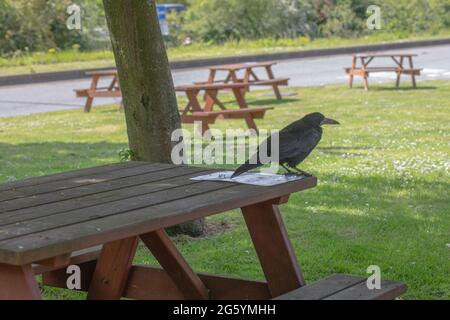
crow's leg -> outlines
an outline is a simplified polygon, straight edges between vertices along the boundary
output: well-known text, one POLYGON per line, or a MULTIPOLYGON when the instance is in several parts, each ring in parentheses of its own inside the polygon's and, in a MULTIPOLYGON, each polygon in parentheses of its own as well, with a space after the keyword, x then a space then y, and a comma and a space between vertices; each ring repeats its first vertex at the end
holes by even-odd
POLYGON ((296 174, 296 173, 292 171, 287 167, 283 164, 280 163, 280 165, 288 172, 284 175, 291 175, 296 174))
POLYGON ((299 173, 300 173, 305 176, 311 176, 309 173, 305 172, 300 169, 299 169, 296 167, 290 167, 293 169, 299 173))

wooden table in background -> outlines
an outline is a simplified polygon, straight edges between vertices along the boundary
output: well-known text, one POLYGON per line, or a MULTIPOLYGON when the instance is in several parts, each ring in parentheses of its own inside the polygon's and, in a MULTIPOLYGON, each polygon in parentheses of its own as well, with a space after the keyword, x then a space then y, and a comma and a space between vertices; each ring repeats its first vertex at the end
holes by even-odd
POLYGON ((90 112, 95 97, 103 97, 101 98, 110 97, 122 97, 122 95, 118 78, 117 70, 107 70, 105 71, 86 72, 86 75, 91 76, 91 84, 89 89, 77 89, 75 90, 77 97, 83 97, 87 98, 86 103, 84 109, 85 112, 90 112), (110 84, 106 87, 99 87, 99 83, 102 78, 107 78, 111 79, 110 84))
POLYGON ((420 76, 422 69, 418 69, 414 67, 413 58, 417 56, 416 54, 400 53, 369 53, 367 54, 359 54, 353 56, 352 65, 350 68, 345 68, 346 72, 349 76, 349 84, 351 89, 353 86, 353 81, 355 76, 359 76, 363 77, 365 90, 369 90, 369 84, 368 79, 370 73, 379 72, 392 72, 397 75, 396 86, 399 87, 402 74, 407 74, 411 76, 413 87, 416 88, 416 76, 420 76), (395 64, 395 66, 379 67, 370 67, 369 64, 375 59, 381 59, 383 58, 387 58, 392 60, 395 64), (404 65, 405 60, 408 60, 409 66, 404 65))
POLYGON ((42 273, 44 285, 66 288, 67 275, 66 268, 70 265, 77 265, 81 268, 82 290, 88 291, 88 299, 117 299, 124 297, 139 299, 265 299, 276 297, 302 287, 305 283, 277 205, 287 202, 290 194, 314 187, 318 181, 311 177, 273 187, 262 187, 222 182, 193 181, 189 178, 214 172, 203 168, 198 168, 139 162, 128 162, 8 183, 0 185, 0 299, 40 299, 41 295, 35 276, 42 273), (254 281, 194 272, 163 229, 182 223, 231 210, 241 208, 267 281, 254 281), (139 239, 146 245, 159 262, 162 268, 132 265, 139 239), (101 251, 88 251, 101 245, 101 251))
POLYGON ((249 86, 271 86, 278 100, 282 100, 282 96, 278 86, 287 86, 289 79, 276 79, 273 72, 272 68, 277 62, 260 62, 258 63, 254 63, 234 64, 214 66, 209 68, 210 72, 207 83, 214 83, 219 82, 230 83, 241 83, 248 84, 249 86), (254 69, 263 68, 267 75, 267 79, 260 79, 256 74, 254 69), (223 80, 218 80, 216 76, 218 72, 226 72, 226 78, 223 80), (244 71, 243 77, 239 77, 238 74, 240 71, 244 71))
POLYGON ((185 93, 187 97, 188 102, 184 110, 180 110, 182 123, 186 123, 191 124, 197 122, 201 122, 201 134, 203 135, 210 129, 209 125, 215 123, 216 119, 244 119, 249 129, 253 129, 258 134, 258 129, 254 120, 264 118, 266 111, 274 109, 270 107, 249 108, 244 95, 245 90, 248 88, 248 85, 243 83, 206 83, 202 84, 183 85, 175 87, 176 91, 185 93), (220 91, 231 90, 239 109, 226 109, 224 103, 220 101, 218 96, 220 91), (200 105, 199 96, 199 92, 204 92, 204 104, 200 105), (217 105, 221 110, 212 110, 217 105))

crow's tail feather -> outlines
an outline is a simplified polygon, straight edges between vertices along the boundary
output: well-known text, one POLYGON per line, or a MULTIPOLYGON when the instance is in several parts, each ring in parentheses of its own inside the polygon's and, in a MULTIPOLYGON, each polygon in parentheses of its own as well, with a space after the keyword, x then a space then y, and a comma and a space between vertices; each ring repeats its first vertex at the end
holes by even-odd
POLYGON ((259 167, 262 165, 260 164, 251 164, 247 161, 246 163, 242 165, 235 171, 231 177, 232 179, 236 177, 241 175, 246 172, 259 167))

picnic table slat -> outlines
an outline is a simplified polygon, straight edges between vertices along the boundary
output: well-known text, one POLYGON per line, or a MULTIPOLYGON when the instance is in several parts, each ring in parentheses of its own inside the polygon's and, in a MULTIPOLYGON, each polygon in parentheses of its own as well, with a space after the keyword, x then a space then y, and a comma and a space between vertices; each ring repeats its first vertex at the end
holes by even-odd
POLYGON ((278 63, 274 62, 255 62, 253 63, 246 63, 232 64, 220 65, 209 67, 210 70, 221 71, 237 71, 247 69, 264 67, 276 65, 278 63))
POLYGON ((16 181, 6 182, 0 185, 0 192, 3 191, 25 187, 44 184, 51 182, 86 176, 93 174, 108 172, 119 170, 123 168, 129 168, 142 165, 148 165, 148 163, 135 161, 136 162, 122 163, 110 164, 96 167, 92 168, 82 169, 61 173, 57 173, 45 176, 34 177, 16 181))
MULTIPOLYGON (((56 191, 61 191, 71 189, 77 187, 85 186, 107 181, 129 177, 160 170, 166 170, 172 167, 169 165, 160 164, 158 165, 146 165, 129 168, 126 167, 121 170, 116 170, 108 172, 104 172, 99 174, 94 174, 87 176, 70 178, 47 183, 43 185, 35 185, 14 190, 10 190, 0 193, 0 202, 20 198, 53 192, 56 191)), ((4 210, 0 210, 0 212, 4 210)))
POLYGON ((91 76, 117 76, 118 74, 118 73, 116 69, 110 69, 112 70, 94 71, 89 71, 85 73, 86 75, 91 76))
POLYGON ((216 182, 203 182, 196 186, 198 193, 178 200, 162 203, 154 206, 128 211, 124 213, 105 216, 105 213, 97 213, 104 216, 92 220, 36 233, 0 242, 0 261, 13 264, 19 264, 41 260, 69 252, 75 251, 113 241, 118 238, 124 238, 138 235, 240 207, 246 206, 287 195, 294 192, 314 187, 317 182, 317 178, 304 178, 306 179, 288 183, 272 188, 216 182), (200 192, 203 185, 204 191, 200 192))
POLYGON ((22 198, 13 199, 8 201, 0 202, 0 215, 5 212, 31 207, 54 202, 63 200, 76 198, 92 194, 133 186, 154 179, 159 179, 159 177, 164 177, 165 172, 171 170, 168 168, 146 167, 140 174, 102 181, 78 186, 62 190, 54 190, 54 191, 41 194, 27 196, 22 198))
POLYGON ((358 54, 354 55, 355 57, 359 58, 363 58, 382 57, 414 57, 418 56, 418 54, 408 53, 398 53, 394 52, 392 53, 372 53, 358 54))
MULTIPOLYGON (((76 209, 62 213, 39 217, 38 215, 30 219, 0 227, 0 242, 26 235, 44 231, 63 227, 71 224, 75 224, 123 213, 133 210, 138 210, 146 208, 153 211, 152 207, 162 203, 185 199, 195 195, 204 193, 206 191, 219 190, 229 185, 228 184, 213 182, 205 184, 198 181, 192 181, 185 178, 181 185, 160 190, 141 195, 113 201, 109 201, 105 203, 81 209, 76 209)), ((46 211, 40 211, 41 215, 46 211)))
POLYGON ((103 204, 114 201, 123 200, 136 196, 140 196, 166 188, 168 189, 185 185, 190 177, 197 176, 206 170, 197 168, 189 170, 187 175, 186 170, 178 170, 181 168, 177 168, 166 172, 160 172, 145 180, 143 184, 141 180, 136 181, 138 184, 125 188, 91 194, 77 198, 73 198, 45 204, 16 210, 4 213, 0 213, 0 227, 10 224, 12 224, 42 217, 49 217, 53 215, 103 204))

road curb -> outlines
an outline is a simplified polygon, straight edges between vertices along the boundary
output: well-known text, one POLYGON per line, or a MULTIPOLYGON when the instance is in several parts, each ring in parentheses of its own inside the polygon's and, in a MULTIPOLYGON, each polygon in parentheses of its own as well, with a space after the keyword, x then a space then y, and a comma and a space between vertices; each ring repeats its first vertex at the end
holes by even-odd
MULTIPOLYGON (((450 37, 444 39, 413 41, 405 41, 386 43, 333 48, 318 49, 265 54, 260 54, 213 58, 190 60, 186 60, 174 61, 170 63, 172 70, 188 69, 206 67, 223 64, 250 62, 257 62, 275 60, 280 61, 285 60, 329 56, 347 54, 353 54, 366 51, 378 51, 419 47, 437 46, 450 44, 450 37)), ((0 86, 5 86, 62 81, 86 78, 85 73, 91 71, 98 71, 111 69, 111 67, 105 68, 84 69, 56 72, 6 76, 0 76, 0 86)))

